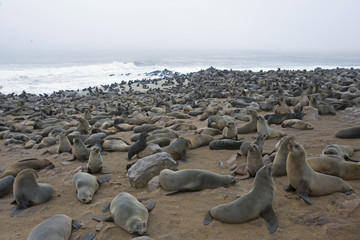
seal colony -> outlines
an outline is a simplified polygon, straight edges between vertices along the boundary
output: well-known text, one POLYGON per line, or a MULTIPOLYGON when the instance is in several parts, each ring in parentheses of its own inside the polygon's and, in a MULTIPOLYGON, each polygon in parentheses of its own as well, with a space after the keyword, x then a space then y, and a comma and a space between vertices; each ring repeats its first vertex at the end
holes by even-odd
MULTIPOLYGON (((2 223, 1 239, 34 237, 39 239, 38 230, 30 234, 33 229, 41 229, 42 221, 53 228, 53 221, 45 222, 52 216, 62 213, 60 222, 66 226, 65 235, 77 239, 96 234, 99 239, 133 238, 137 234, 147 234, 154 239, 168 238, 177 239, 236 239, 241 234, 253 239, 269 239, 269 232, 276 238, 314 238, 314 231, 319 238, 330 239, 335 235, 354 240, 360 231, 356 211, 346 216, 339 214, 346 207, 342 207, 344 202, 358 199, 360 185, 358 164, 331 156, 311 161, 329 145, 358 147, 359 103, 355 96, 359 90, 360 72, 355 69, 340 69, 326 70, 318 68, 312 71, 290 71, 284 70, 260 72, 209 69, 185 75, 174 73, 164 79, 146 80, 117 83, 75 91, 60 91, 47 95, 19 94, 0 95, 0 177, 1 210, 0 219, 2 223), (144 157, 143 146, 156 140, 162 145, 155 151, 166 151, 178 161, 175 181, 168 190, 161 186, 162 176, 158 176, 160 183, 156 184, 156 175, 149 183, 148 188, 136 189, 130 185, 126 169, 129 159, 137 161, 140 155, 144 157), (335 179, 342 188, 339 192, 331 193, 336 187, 331 183, 329 195, 321 196, 326 187, 322 187, 328 180, 317 182, 313 172, 309 168, 301 174, 302 182, 299 186, 292 181, 301 171, 286 171, 287 155, 291 155, 288 146, 294 135, 297 143, 301 145, 309 164, 323 173, 340 177, 345 180, 323 175, 325 179, 335 179), (92 217, 101 216, 100 208, 113 201, 111 216, 99 220, 114 220, 116 226, 109 223, 92 221, 92 217), (225 211, 226 205, 238 206, 247 197, 251 201, 242 216, 233 216, 232 211, 225 211), (256 177, 240 181, 232 175, 231 167, 235 164, 246 166, 246 174, 256 177), (14 198, 25 208, 15 217, 9 216, 14 207, 9 204, 14 198), (147 199, 156 202, 157 207, 149 214, 143 203, 147 199), (74 230, 70 226, 72 219, 81 219, 85 226, 74 230), (203 217, 208 211, 215 220, 208 226, 203 226, 203 217), (290 183, 300 195, 284 191, 283 186, 290 183), (285 138, 277 149, 277 154, 267 155, 281 138, 285 138), (280 165, 280 175, 274 174, 276 167, 266 164, 270 161, 280 165), (103 164, 110 172, 102 179, 99 175, 103 164), (27 196, 35 189, 40 191, 40 199, 27 196), (203 178, 192 176, 193 169, 205 173, 203 178), (122 212, 138 212, 122 219, 117 208, 122 212), (314 205, 305 205, 298 199, 311 200, 314 205), (248 155, 249 145, 251 150, 258 150, 256 156, 248 155), (178 190, 187 192, 170 196, 166 194, 178 190), (274 125, 262 117, 271 114, 274 125), (93 175, 77 172, 82 169, 88 169, 93 175), (40 155, 51 148, 56 148, 55 152, 40 155), (20 178, 29 178, 30 185, 25 184, 20 178), (24 170, 25 176, 20 175, 17 181, 15 175, 24 170), (319 109, 322 116, 311 115, 319 109), (324 106, 332 111, 324 115, 324 106), (203 182, 210 176, 214 176, 210 182, 203 182), (250 197, 255 194, 265 194, 260 197, 250 197), (234 223, 220 225, 219 221, 234 223), (105 185, 98 183, 109 180, 105 185), (267 184, 259 184, 260 179, 267 184), (321 225, 321 232, 316 224, 321 225), (235 154, 236 158, 228 159, 235 154)), ((359 153, 346 150, 343 146, 336 154, 345 158, 360 159, 359 153)), ((334 154, 332 149, 327 148, 323 153, 334 154)), ((292 156, 290 163, 301 158, 292 156)))

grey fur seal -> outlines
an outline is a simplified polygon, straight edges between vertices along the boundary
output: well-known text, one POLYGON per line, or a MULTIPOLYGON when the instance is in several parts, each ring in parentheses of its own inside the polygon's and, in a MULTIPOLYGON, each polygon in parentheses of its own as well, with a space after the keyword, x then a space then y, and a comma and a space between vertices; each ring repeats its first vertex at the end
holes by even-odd
POLYGON ((289 119, 284 121, 283 121, 281 125, 282 128, 289 128, 287 127, 303 130, 310 130, 314 128, 312 124, 298 119, 289 119))
POLYGON ((177 171, 173 171, 169 169, 165 169, 160 172, 159 176, 159 180, 162 187, 167 191, 172 192, 167 194, 167 195, 175 193, 181 191, 199 191, 205 189, 212 189, 220 187, 227 187, 233 185, 240 180, 231 175, 221 175, 210 171, 197 169, 185 169, 177 171))
POLYGON ((31 159, 27 159, 21 160, 18 162, 9 166, 1 175, 0 178, 2 178, 9 175, 16 177, 18 173, 25 169, 27 169, 29 168, 37 170, 42 169, 47 167, 49 169, 53 169, 54 167, 53 163, 46 159, 40 159, 40 160, 36 158, 29 158, 31 159))
POLYGON ((237 127, 237 130, 238 134, 246 134, 254 132, 257 130, 257 120, 256 118, 258 114, 257 111, 251 109, 247 109, 246 112, 250 117, 250 118, 249 122, 239 127, 237 127))
POLYGON ((340 138, 347 139, 360 138, 360 126, 353 126, 355 127, 351 127, 338 130, 335 134, 335 137, 340 138))
POLYGON ((90 127, 89 122, 85 119, 81 117, 80 117, 75 118, 79 121, 78 127, 77 127, 76 131, 80 132, 80 134, 88 134, 90 129, 90 127))
POLYGON ((147 223, 149 216, 149 212, 155 205, 148 206, 148 209, 134 197, 130 194, 126 192, 121 192, 112 200, 110 204, 110 208, 111 216, 101 219, 97 218, 93 218, 94 220, 101 221, 112 221, 119 226, 128 232, 132 234, 143 235, 146 233, 147 227, 147 223))
POLYGON ((28 237, 27 240, 52 239, 50 240, 68 240, 70 237, 73 228, 79 228, 80 224, 75 220, 68 216, 63 214, 57 214, 42 222, 33 228, 28 237))
POLYGON ((104 150, 111 152, 117 151, 120 152, 128 152, 130 148, 130 144, 126 141, 120 138, 112 138, 106 137, 108 138, 105 138, 103 143, 102 146, 104 150))
POLYGON ((110 177, 98 178, 88 173, 82 172, 77 172, 73 177, 72 182, 77 191, 77 196, 80 201, 84 203, 89 203, 91 202, 94 195, 99 188, 99 185, 104 182, 110 180, 110 177))
POLYGON ((12 192, 14 180, 15 179, 14 176, 10 175, 9 175, 1 179, 0 180, 0 197, 2 197, 6 195, 11 192, 12 192))
POLYGON ((222 204, 212 208, 205 217, 203 223, 206 225, 210 223, 213 218, 228 223, 242 223, 256 218, 260 216, 264 218, 268 229, 270 233, 274 233, 277 229, 278 225, 278 219, 272 207, 272 203, 275 196, 275 184, 271 174, 271 166, 267 165, 261 168, 257 173, 253 184, 250 191, 245 195, 230 203, 222 204))
POLYGON ((96 173, 101 172, 103 165, 103 160, 101 155, 100 148, 96 148, 96 147, 91 150, 89 158, 87 165, 87 169, 88 173, 96 173))
POLYGON ((339 177, 345 180, 359 179, 360 177, 360 165, 359 163, 349 162, 339 157, 325 156, 321 156, 323 157, 319 157, 307 158, 306 160, 307 162, 314 171, 322 173, 339 177))
POLYGON ((323 149, 322 154, 329 155, 336 155, 341 157, 347 160, 358 162, 360 161, 360 160, 356 160, 349 158, 353 155, 354 151, 359 151, 359 149, 354 149, 353 147, 346 145, 332 144, 327 146, 323 149))
POLYGON ((235 139, 237 140, 238 139, 237 135, 238 131, 237 133, 237 128, 235 122, 228 122, 223 129, 222 136, 223 134, 223 138, 230 139, 236 138, 235 139))
POLYGON ((131 160, 132 157, 146 148, 147 144, 147 139, 148 133, 146 132, 142 132, 140 135, 139 140, 130 147, 128 153, 128 160, 131 160))
POLYGON ((252 143, 257 145, 261 150, 262 153, 264 142, 267 136, 265 135, 257 135, 255 141, 251 142, 249 141, 245 141, 241 144, 240 149, 240 154, 243 156, 247 156, 248 152, 248 146, 252 143))
POLYGON ((269 127, 265 120, 263 116, 259 115, 256 117, 257 121, 257 131, 259 135, 267 135, 267 139, 275 138, 277 137, 281 137, 285 135, 287 135, 283 131, 272 128, 269 127))
POLYGON ((83 162, 88 160, 90 155, 90 149, 89 149, 84 145, 82 140, 80 138, 76 138, 72 141, 74 142, 73 148, 73 152, 74 156, 73 160, 78 159, 76 160, 83 161, 83 162))
POLYGON ((224 128, 227 122, 225 118, 224 117, 224 116, 213 115, 208 117, 208 127, 214 128, 219 130, 222 131, 223 131, 224 128))
POLYGON ((280 143, 273 162, 272 171, 272 175, 275 176, 284 176, 287 174, 286 167, 286 163, 288 156, 289 151, 288 146, 288 145, 290 141, 295 139, 296 138, 292 135, 287 135, 289 136, 285 136, 278 142, 280 143))
POLYGON ((318 102, 316 98, 313 96, 311 96, 309 104, 310 106, 318 109, 320 115, 335 115, 336 113, 334 109, 331 105, 327 104, 324 102, 318 102))
POLYGON ((57 153, 59 154, 65 152, 72 153, 72 148, 71 144, 69 140, 65 134, 66 133, 60 133, 59 136, 59 143, 57 149, 57 153))
POLYGON ((224 139, 211 141, 209 145, 210 149, 215 150, 224 150, 222 149, 231 150, 239 150, 241 145, 243 142, 243 137, 241 140, 239 137, 238 141, 230 139, 224 139))
POLYGON ((16 209, 12 211, 11 216, 15 215, 20 211, 33 205, 38 205, 46 202, 50 200, 54 191, 53 187, 49 184, 43 183, 38 183, 37 181, 38 173, 33 169, 25 169, 16 176, 13 188, 13 192, 17 205, 18 205, 16 209))
POLYGON ((213 136, 215 136, 223 133, 218 129, 212 128, 205 127, 207 128, 201 128, 196 130, 195 133, 200 134, 205 134, 213 136))
POLYGON ((287 191, 296 191, 299 197, 303 199, 306 203, 311 204, 311 201, 308 196, 321 196, 330 194, 336 192, 346 192, 348 193, 352 191, 352 187, 345 182, 345 181, 338 177, 327 175, 320 173, 315 172, 309 165, 305 160, 305 151, 301 145, 291 140, 288 145, 289 151, 286 167, 289 185, 287 185, 283 188, 287 191))
POLYGON ((269 124, 282 124, 283 121, 290 119, 297 119, 301 120, 304 115, 306 115, 302 112, 298 112, 300 113, 282 114, 268 114, 263 117, 267 120, 268 125, 269 124))
POLYGON ((235 168, 235 173, 243 175, 247 175, 244 177, 240 179, 242 180, 247 179, 255 176, 257 172, 264 164, 263 165, 262 155, 260 147, 255 144, 252 143, 248 145, 247 163, 240 165, 236 170, 235 168))
POLYGON ((160 128, 155 124, 143 124, 143 125, 135 127, 133 130, 134 132, 135 133, 150 132, 160 128))
POLYGON ((191 144, 191 149, 194 149, 202 146, 206 146, 209 145, 210 142, 214 140, 215 139, 211 136, 206 134, 192 134, 189 136, 182 136, 185 138, 189 140, 191 144))
POLYGON ((191 143, 189 140, 182 137, 176 139, 174 139, 176 140, 169 145, 164 148, 164 152, 166 152, 170 154, 173 158, 175 160, 180 160, 184 162, 187 162, 186 156, 186 152, 190 149, 191 145, 191 143))

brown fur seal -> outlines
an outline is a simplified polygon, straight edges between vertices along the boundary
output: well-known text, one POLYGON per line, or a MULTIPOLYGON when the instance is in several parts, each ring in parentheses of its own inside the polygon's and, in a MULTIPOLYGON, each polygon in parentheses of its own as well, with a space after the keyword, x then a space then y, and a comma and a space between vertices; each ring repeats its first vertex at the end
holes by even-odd
POLYGON ((122 152, 128 152, 130 148, 130 144, 126 141, 120 138, 112 138, 106 137, 108 138, 105 138, 103 143, 102 146, 104 150, 111 152, 117 152, 115 151, 122 152))
POLYGON ((243 156, 247 156, 248 152, 248 146, 252 143, 257 145, 261 150, 262 153, 264 142, 267 136, 265 135, 257 135, 256 140, 252 142, 248 141, 245 141, 241 144, 240 149, 240 154, 243 156))
POLYGON ((72 141, 74 142, 73 149, 74 158, 72 159, 74 160, 76 159, 83 162, 88 160, 90 155, 90 149, 87 148, 83 143, 81 139, 77 138, 76 138, 72 141))
POLYGON ((290 119, 283 121, 283 123, 281 125, 282 128, 293 128, 303 130, 309 130, 313 129, 313 125, 310 123, 297 119, 290 119))
POLYGON ((165 169, 160 172, 159 179, 161 186, 167 191, 172 192, 166 195, 175 193, 181 191, 199 191, 205 189, 212 189, 220 187, 227 187, 235 184, 238 180, 234 176, 230 175, 221 175, 210 171, 197 169, 186 169, 177 171, 173 171, 169 169, 165 169))
POLYGON ((223 130, 222 134, 223 138, 230 139, 236 138, 234 139, 238 140, 237 133, 237 128, 235 122, 230 122, 228 123, 227 123, 223 129, 223 130))
POLYGON ((335 137, 340 138, 347 139, 360 138, 360 126, 354 126, 356 127, 351 127, 338 130, 335 134, 335 137))
POLYGON ((166 137, 159 137, 161 138, 157 138, 148 142, 149 144, 152 143, 159 145, 160 147, 164 147, 169 145, 171 143, 171 139, 166 137))
POLYGON ((200 134, 205 134, 213 136, 215 136, 223 133, 218 129, 212 128, 208 128, 208 127, 206 128, 201 128, 195 131, 195 133, 200 134))
POLYGON ((42 222, 36 226, 34 228, 30 233, 27 239, 28 240, 50 239, 53 240, 68 240, 70 237, 73 228, 78 228, 80 227, 80 223, 66 215, 62 214, 57 214, 42 222))
POLYGON ((25 169, 16 176, 13 188, 13 194, 18 207, 11 213, 11 217, 15 215, 22 209, 28 208, 33 205, 38 205, 45 202, 49 201, 52 197, 54 191, 53 187, 49 184, 43 183, 38 183, 37 181, 38 173, 33 169, 25 169))
POLYGON ((334 108, 330 105, 327 104, 323 102, 321 103, 317 102, 317 99, 313 96, 311 96, 309 104, 310 106, 318 109, 320 115, 334 115, 336 114, 334 108))
POLYGON ((346 145, 345 145, 332 144, 327 146, 323 149, 322 154, 329 155, 336 155, 341 157, 347 160, 358 162, 360 160, 354 160, 350 158, 353 155, 354 151, 359 151, 359 149, 355 149, 350 146, 346 145))
POLYGON ((147 139, 148 133, 146 132, 142 132, 140 135, 139 140, 130 147, 128 153, 128 160, 131 160, 132 157, 146 148, 147 144, 147 139))
POLYGON ((284 176, 287 174, 286 167, 286 163, 289 151, 288 146, 288 145, 290 141, 295 139, 296 138, 292 135, 288 135, 290 136, 285 136, 278 142, 280 143, 273 162, 272 171, 272 175, 275 176, 284 176))
POLYGON ((301 120, 302 118, 305 114, 302 112, 295 112, 297 113, 285 114, 268 114, 263 117, 267 120, 268 125, 269 124, 282 124, 283 121, 290 119, 297 119, 301 120))
POLYGON ((278 219, 272 207, 272 203, 274 199, 275 189, 275 184, 271 174, 271 166, 263 166, 257 173, 253 184, 250 191, 245 195, 230 203, 222 204, 212 208, 205 217, 203 223, 206 225, 210 223, 213 218, 228 223, 242 223, 256 218, 260 216, 264 218, 268 229, 270 233, 274 233, 277 229, 278 225, 278 219))
POLYGON ((189 140, 191 144, 191 149, 194 149, 202 146, 206 146, 209 145, 210 142, 214 140, 215 139, 211 136, 206 134, 190 134, 190 136, 182 136, 185 138, 189 140))
POLYGON ((17 174, 23 170, 29 168, 37 170, 42 169, 48 167, 48 169, 50 169, 54 168, 54 167, 53 163, 46 159, 41 159, 41 160, 34 158, 30 158, 32 159, 27 159, 21 160, 18 162, 9 166, 2 174, 0 178, 2 178, 9 175, 16 177, 17 174))
POLYGON ((170 154, 173 158, 175 160, 180 160, 184 162, 187 162, 186 158, 186 154, 187 150, 189 150, 191 146, 191 142, 188 140, 184 138, 180 137, 181 138, 178 138, 168 146, 164 148, 164 152, 166 152, 170 154))
POLYGON ((177 124, 170 128, 173 130, 176 131, 182 131, 195 130, 198 128, 195 125, 191 124, 184 123, 181 123, 177 124))
POLYGON ((238 134, 246 134, 254 132, 257 130, 257 120, 256 118, 258 114, 257 111, 251 109, 247 109, 246 112, 250 117, 250 121, 247 123, 239 127, 237 127, 237 130, 238 134))
POLYGON ((257 172, 264 164, 263 165, 262 155, 260 147, 255 144, 251 143, 248 147, 247 161, 246 163, 239 166, 239 167, 235 169, 235 173, 238 174, 243 175, 247 175, 244 177, 240 179, 242 180, 247 179, 255 176, 257 172))
POLYGON ((57 149, 57 153, 59 154, 65 152, 72 153, 72 147, 70 142, 66 135, 64 133, 60 133, 59 136, 59 143, 57 149))
POLYGON ((11 192, 12 192, 14 180, 14 176, 10 175, 9 175, 1 179, 0 180, 0 197, 2 197, 6 195, 11 192))
POLYGON ((100 148, 93 148, 90 153, 89 159, 87 165, 87 169, 88 173, 96 173, 101 172, 103 165, 103 160, 101 155, 100 148))
POLYGON ((88 173, 82 172, 77 172, 73 177, 72 182, 77 191, 77 196, 80 201, 84 203, 89 203, 91 202, 94 195, 99 188, 99 185, 104 182, 109 180, 110 178, 111 177, 98 178, 88 173))
POLYGON ((90 126, 88 121, 81 117, 77 117, 79 118, 76 118, 79 122, 78 126, 76 130, 77 131, 81 133, 79 134, 88 134, 89 132, 90 126))
POLYGON ((143 124, 143 125, 135 127, 133 130, 134 132, 135 133, 150 132, 155 130, 160 128, 157 125, 153 124, 143 124))
POLYGON ((221 132, 224 128, 227 122, 224 116, 213 115, 208 117, 208 127, 214 128, 220 130, 221 132))
POLYGON ((311 167, 314 171, 322 173, 339 177, 345 180, 359 179, 360 177, 360 163, 348 162, 343 159, 335 157, 327 156, 321 156, 323 157, 319 157, 307 158, 306 160, 307 162, 311 167))
POLYGON ((308 196, 321 196, 330 194, 336 192, 348 192, 352 191, 352 187, 340 178, 315 172, 309 165, 305 160, 305 151, 301 145, 291 140, 288 145, 289 151, 286 167, 289 185, 284 186, 286 191, 297 191, 297 193, 306 203, 311 204, 311 201, 308 196))
POLYGON ((230 139, 224 139, 211 141, 209 144, 209 148, 213 150, 225 150, 223 149, 230 150, 236 150, 240 149, 240 145, 241 146, 243 142, 243 138, 242 138, 238 140, 238 141, 230 139))
POLYGON ((266 122, 264 118, 264 117, 259 115, 259 116, 256 117, 257 121, 257 131, 259 135, 267 135, 267 139, 275 138, 277 137, 281 137, 285 135, 287 135, 283 131, 272 128, 269 127, 266 122))
POLYGON ((150 206, 147 208, 142 204, 132 195, 126 192, 121 192, 111 201, 110 208, 111 216, 102 219, 92 218, 98 221, 112 221, 119 226, 128 232, 132 234, 143 235, 146 233, 147 226, 147 222, 149 217, 149 213, 147 212, 151 210, 150 206))

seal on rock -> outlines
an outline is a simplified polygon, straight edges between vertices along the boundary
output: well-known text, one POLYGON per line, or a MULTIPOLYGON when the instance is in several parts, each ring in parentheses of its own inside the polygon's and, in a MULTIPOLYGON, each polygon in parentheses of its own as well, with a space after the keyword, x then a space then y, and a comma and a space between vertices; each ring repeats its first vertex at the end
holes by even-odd
POLYGON ((275 188, 275 184, 271 174, 271 166, 267 165, 261 168, 256 174, 255 179, 250 191, 245 195, 230 203, 222 204, 212 208, 205 217, 203 222, 205 225, 209 224, 212 220, 214 218, 223 222, 230 223, 242 223, 256 218, 260 216, 264 218, 268 229, 270 233, 274 233, 277 229, 278 225, 278 219, 272 207, 272 203, 274 199, 275 188))
POLYGON ((352 187, 345 182, 345 181, 338 177, 327 175, 320 173, 315 172, 305 160, 305 151, 303 147, 298 143, 291 140, 288 145, 289 152, 287 160, 286 167, 289 185, 287 185, 283 188, 287 191, 294 191, 296 190, 299 197, 303 199, 306 203, 311 204, 311 201, 308 196, 321 196, 330 194, 336 192, 346 192, 348 193, 352 191, 352 187))
POLYGON ((77 196, 80 201, 84 203, 89 203, 91 202, 94 195, 99 188, 100 184, 110 180, 110 177, 108 177, 98 178, 88 173, 82 172, 77 172, 73 177, 72 182, 77 191, 77 196))
POLYGON ((16 202, 18 206, 13 212, 12 210, 11 216, 15 215, 20 211, 33 205, 38 205, 46 202, 50 200, 54 191, 53 187, 49 184, 43 183, 38 183, 37 181, 38 173, 33 169, 25 169, 16 176, 13 188, 13 193, 16 202))
POLYGON ((166 191, 171 191, 167 195, 175 193, 181 191, 199 191, 205 189, 212 189, 220 187, 227 187, 235 184, 240 180, 231 175, 221 175, 210 171, 197 169, 185 169, 177 171, 173 171, 169 169, 165 169, 160 172, 159 176, 159 180, 161 185, 166 191))

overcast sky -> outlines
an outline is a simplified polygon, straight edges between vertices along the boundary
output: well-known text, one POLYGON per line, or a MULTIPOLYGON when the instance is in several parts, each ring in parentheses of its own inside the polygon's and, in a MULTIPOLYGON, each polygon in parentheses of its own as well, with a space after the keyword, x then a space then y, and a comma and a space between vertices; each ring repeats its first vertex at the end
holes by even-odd
POLYGON ((0 0, 0 51, 26 50, 48 50, 55 49, 59 50, 116 49, 202 49, 281 50, 360 51, 360 0, 220 0, 61 0, 0 0))

